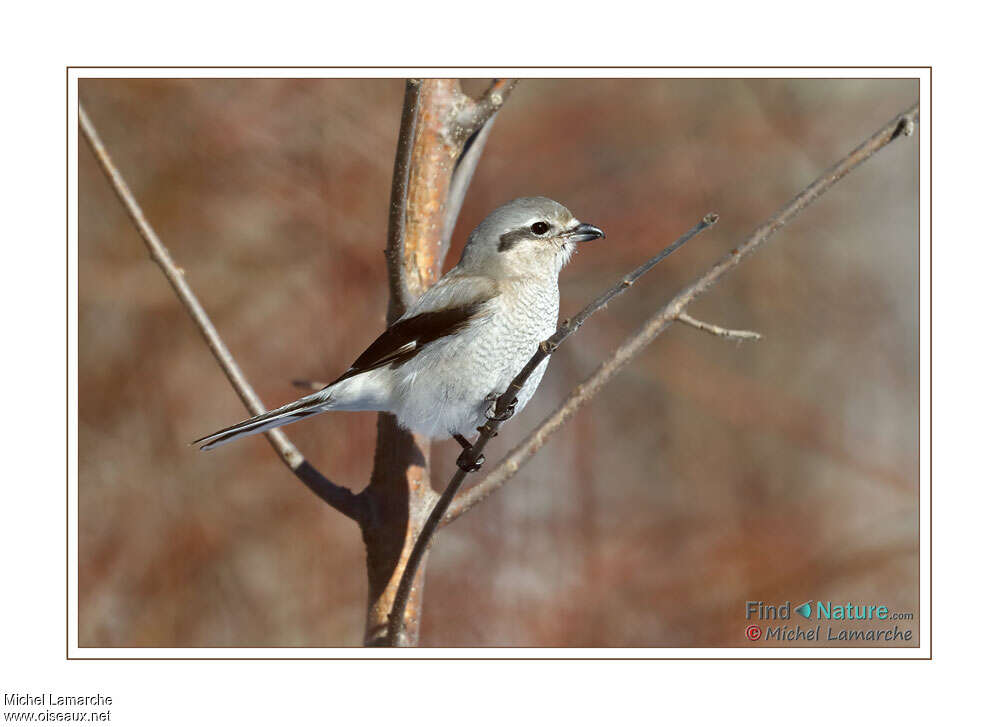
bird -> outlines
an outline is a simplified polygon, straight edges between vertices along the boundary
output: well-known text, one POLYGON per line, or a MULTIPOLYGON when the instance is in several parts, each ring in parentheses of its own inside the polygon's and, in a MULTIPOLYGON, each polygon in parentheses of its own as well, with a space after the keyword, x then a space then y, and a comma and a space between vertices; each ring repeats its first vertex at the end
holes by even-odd
POLYGON ((471 444, 468 439, 487 418, 508 419, 517 405, 521 410, 536 392, 547 366, 548 357, 535 369, 508 410, 496 412, 495 402, 544 341, 556 331, 559 311, 558 276, 576 250, 577 244, 607 237, 601 228, 579 221, 564 205, 543 196, 517 198, 496 208, 471 232, 458 263, 417 298, 337 379, 318 391, 194 441, 203 450, 329 411, 376 411, 393 413, 402 427, 432 439, 454 438, 463 449, 456 464, 468 472, 481 468, 482 456, 470 461, 471 444))

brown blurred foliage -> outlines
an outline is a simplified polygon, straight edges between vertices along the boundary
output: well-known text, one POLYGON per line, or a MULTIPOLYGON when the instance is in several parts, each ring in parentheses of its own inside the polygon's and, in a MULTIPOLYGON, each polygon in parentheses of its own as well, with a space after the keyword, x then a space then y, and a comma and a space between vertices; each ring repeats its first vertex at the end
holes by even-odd
MULTIPOLYGON (((498 494, 440 534, 430 555, 422 640, 424 646, 745 646, 745 600, 882 602, 899 611, 918 612, 917 146, 896 142, 829 193, 690 310, 697 318, 764 333, 762 342, 735 344, 677 325, 649 348, 498 494)), ((356 526, 321 503, 286 470, 261 436, 204 454, 187 443, 246 414, 125 215, 84 142, 79 145, 79 632, 81 647, 359 646, 366 600, 363 547, 356 526)), ((80 98, 147 213, 265 402, 275 406, 300 395, 290 380, 335 378, 383 327, 387 297, 384 258, 389 190, 403 88, 402 80, 84 80, 80 98)), ((446 267, 453 265, 470 230, 491 208, 515 196, 546 194, 607 231, 609 239, 583 248, 562 275, 563 312, 569 314, 711 210, 722 221, 595 318, 555 356, 541 391, 491 447, 493 462, 535 424, 638 323, 842 154, 919 96, 916 80, 532 80, 522 82, 499 117, 462 212, 446 267)), ((320 471, 356 490, 366 484, 373 452, 375 414, 329 414, 287 429, 320 471)), ((457 447, 448 440, 435 446, 433 477, 439 483, 452 473, 457 447)))

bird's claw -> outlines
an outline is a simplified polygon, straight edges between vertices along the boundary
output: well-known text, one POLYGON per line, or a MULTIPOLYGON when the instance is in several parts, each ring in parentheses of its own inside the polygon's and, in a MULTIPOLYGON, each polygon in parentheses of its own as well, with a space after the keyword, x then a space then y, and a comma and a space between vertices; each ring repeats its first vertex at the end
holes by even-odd
POLYGON ((506 407, 501 411, 496 410, 497 399, 493 401, 492 412, 487 414, 487 418, 493 421, 503 422, 511 418, 515 412, 518 401, 515 396, 506 407))
POLYGON ((463 449, 456 461, 456 465, 462 470, 467 473, 471 473, 480 470, 485 460, 484 456, 480 454, 472 461, 472 448, 467 449, 463 449))

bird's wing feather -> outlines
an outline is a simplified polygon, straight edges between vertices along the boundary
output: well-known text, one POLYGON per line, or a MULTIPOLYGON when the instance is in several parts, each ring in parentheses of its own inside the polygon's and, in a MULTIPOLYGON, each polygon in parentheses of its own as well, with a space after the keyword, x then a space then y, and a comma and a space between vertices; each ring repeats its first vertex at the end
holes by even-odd
POLYGON ((369 346, 334 384, 361 373, 388 365, 399 366, 414 357, 427 345, 442 338, 456 334, 485 311, 490 301, 495 295, 495 291, 478 284, 464 285, 457 295, 441 295, 440 282, 424 294, 403 317, 396 321, 369 346), (434 303, 444 305, 436 309, 434 303))

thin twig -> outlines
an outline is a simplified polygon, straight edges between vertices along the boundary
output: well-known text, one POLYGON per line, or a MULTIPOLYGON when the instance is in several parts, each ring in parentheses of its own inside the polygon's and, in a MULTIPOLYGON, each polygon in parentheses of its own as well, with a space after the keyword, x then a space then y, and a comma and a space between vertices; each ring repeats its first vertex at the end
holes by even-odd
MULTIPOLYGON (((602 309, 614 298, 633 286, 638 279, 661 261, 695 236, 717 222, 719 216, 713 213, 707 215, 679 238, 626 276, 598 297, 571 319, 562 322, 552 336, 540 343, 536 352, 494 404, 495 412, 502 413, 512 409, 516 402, 516 396, 539 365, 549 356, 594 313, 602 309)), ((414 545, 397 589, 389 621, 388 641, 397 646, 403 625, 403 618, 411 587, 422 558, 436 530, 454 497, 468 473, 463 468, 458 468, 428 517, 414 545)), ((480 434, 466 456, 473 463, 481 455, 489 441, 498 434, 503 420, 489 417, 479 429, 480 434)))
POLYGON ((498 489, 515 474, 580 407, 591 398, 625 365, 678 318, 693 301, 769 239, 788 222, 854 169, 900 136, 911 136, 919 119, 919 111, 917 103, 892 119, 866 140, 821 175, 745 238, 739 245, 653 315, 585 380, 574 388, 571 394, 529 434, 508 452, 496 467, 479 483, 455 499, 444 520, 444 525, 452 522, 498 489))
POLYGON ((682 312, 677 316, 677 320, 685 324, 694 328, 720 337, 739 340, 758 340, 762 338, 762 335, 754 331, 733 329, 728 329, 696 319, 685 312, 682 312))
MULTIPOLYGON (((266 409, 241 370, 185 278, 183 270, 174 263, 168 251, 152 228, 127 184, 110 157, 89 117, 81 105, 79 109, 79 124, 100 165, 146 245, 152 258, 160 268, 198 328, 229 381, 251 414, 262 414, 266 409)), ((266 432, 268 441, 289 469, 316 494, 335 509, 356 521, 360 516, 360 504, 357 496, 348 489, 329 481, 309 463, 282 431, 274 429, 266 432)))

